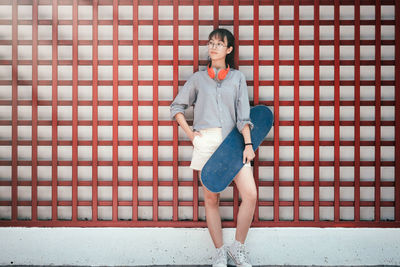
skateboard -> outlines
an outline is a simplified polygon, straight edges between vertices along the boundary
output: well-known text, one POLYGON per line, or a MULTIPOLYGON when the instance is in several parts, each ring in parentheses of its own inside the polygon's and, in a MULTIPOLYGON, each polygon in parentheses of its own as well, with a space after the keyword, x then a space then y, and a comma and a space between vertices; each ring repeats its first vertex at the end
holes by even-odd
MULTIPOLYGON (((242 135, 235 126, 232 131, 227 136, 208 160, 202 169, 200 178, 204 186, 210 191, 216 193, 223 191, 232 181, 244 165, 243 161, 244 139, 242 135)), ((250 109, 250 117, 251 121, 254 125, 254 127, 250 132, 254 152, 256 150, 270 130, 273 123, 273 115, 271 111, 267 106, 262 105, 258 105, 250 109)))

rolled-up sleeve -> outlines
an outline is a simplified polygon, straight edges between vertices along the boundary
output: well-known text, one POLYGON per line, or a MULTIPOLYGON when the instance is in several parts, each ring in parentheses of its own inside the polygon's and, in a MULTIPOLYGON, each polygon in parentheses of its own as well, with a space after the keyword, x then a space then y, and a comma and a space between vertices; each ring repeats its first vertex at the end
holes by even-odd
POLYGON ((250 107, 248 93, 246 81, 244 74, 241 75, 241 76, 236 103, 236 113, 237 115, 236 126, 240 133, 242 131, 246 124, 249 124, 251 130, 255 127, 251 121, 250 116, 250 107))
POLYGON ((175 115, 178 113, 184 113, 185 110, 189 107, 195 103, 196 97, 196 87, 195 74, 192 74, 181 89, 179 91, 177 95, 173 101, 170 106, 170 118, 175 121, 175 115))

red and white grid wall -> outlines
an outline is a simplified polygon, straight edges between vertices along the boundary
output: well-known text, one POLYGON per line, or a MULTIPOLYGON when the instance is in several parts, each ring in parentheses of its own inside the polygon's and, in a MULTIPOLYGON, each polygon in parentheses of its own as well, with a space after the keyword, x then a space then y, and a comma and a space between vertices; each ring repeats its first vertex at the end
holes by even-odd
MULTIPOLYGON (((400 227, 400 2, 393 0, 331 0, 258 1, 162 0, 2 0, 0 11, 0 226, 67 226, 131 227, 151 226, 172 227, 205 227, 204 201, 198 174, 189 168, 192 149, 191 143, 177 124, 169 119, 169 104, 189 76, 207 64, 207 36, 216 26, 232 30, 236 38, 236 63, 247 79, 251 105, 265 104, 274 110, 275 125, 256 153, 253 169, 259 195, 253 226, 362 227, 400 227)), ((235 226, 240 199, 237 188, 233 184, 221 194, 221 211, 224 227, 235 226)), ((188 110, 187 117, 192 122, 192 110, 188 110)))

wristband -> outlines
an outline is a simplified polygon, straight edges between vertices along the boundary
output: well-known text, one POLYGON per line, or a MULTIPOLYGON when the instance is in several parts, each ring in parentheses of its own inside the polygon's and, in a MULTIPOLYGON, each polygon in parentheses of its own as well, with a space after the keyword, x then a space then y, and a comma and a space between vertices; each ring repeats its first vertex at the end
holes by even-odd
POLYGON ((251 143, 245 143, 245 146, 250 145, 254 145, 251 143))

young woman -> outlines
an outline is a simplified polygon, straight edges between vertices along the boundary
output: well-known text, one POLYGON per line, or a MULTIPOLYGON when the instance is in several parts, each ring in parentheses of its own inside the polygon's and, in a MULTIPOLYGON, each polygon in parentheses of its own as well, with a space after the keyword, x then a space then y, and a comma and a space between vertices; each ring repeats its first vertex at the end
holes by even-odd
POLYGON ((237 175, 234 180, 242 199, 237 218, 237 225, 234 243, 228 246, 223 245, 221 221, 219 210, 219 193, 210 192, 203 185, 207 226, 216 250, 213 260, 213 266, 227 266, 227 253, 238 266, 251 266, 244 243, 252 221, 257 197, 257 193, 252 170, 250 162, 255 156, 251 141, 250 129, 254 127, 250 119, 250 107, 246 82, 244 74, 238 70, 234 69, 234 37, 231 32, 225 29, 217 28, 209 34, 208 50, 209 60, 206 70, 198 71, 191 75, 170 106, 171 118, 176 120, 193 143, 194 148, 190 168, 199 171, 201 181, 201 170, 209 158, 232 129, 236 126, 243 136, 245 145, 243 153, 243 160, 244 166, 237 175), (189 126, 184 116, 184 111, 194 104, 194 110, 193 131, 189 126))

